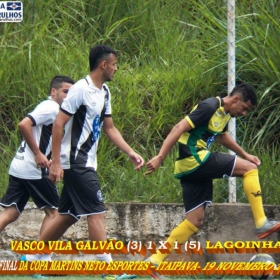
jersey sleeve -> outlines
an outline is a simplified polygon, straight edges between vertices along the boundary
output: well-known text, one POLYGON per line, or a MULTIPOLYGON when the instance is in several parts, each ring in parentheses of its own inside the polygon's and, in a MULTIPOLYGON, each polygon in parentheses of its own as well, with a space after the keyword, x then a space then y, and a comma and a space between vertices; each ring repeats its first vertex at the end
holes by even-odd
POLYGON ((66 98, 62 102, 60 110, 64 112, 66 114, 70 116, 72 116, 78 109, 83 103, 84 89, 76 85, 73 85, 69 90, 66 98))
POLYGON ((228 130, 228 121, 224 128, 222 132, 220 133, 222 134, 227 132, 228 130))
POLYGON ((218 104, 218 100, 215 98, 210 98, 203 101, 202 101, 196 106, 194 108, 189 115, 188 114, 185 118, 188 122, 192 128, 202 125, 209 122, 209 121, 215 112, 217 108, 218 104))
POLYGON ((106 93, 107 96, 105 96, 105 111, 104 116, 107 117, 111 117, 112 113, 111 100, 111 94, 109 88, 105 85, 104 84, 104 89, 106 93))
POLYGON ((55 101, 49 100, 45 101, 44 101, 37 105, 37 107, 30 113, 26 116, 28 117, 32 120, 33 124, 33 126, 40 125, 48 125, 54 122, 55 119, 59 109, 59 106, 55 101))

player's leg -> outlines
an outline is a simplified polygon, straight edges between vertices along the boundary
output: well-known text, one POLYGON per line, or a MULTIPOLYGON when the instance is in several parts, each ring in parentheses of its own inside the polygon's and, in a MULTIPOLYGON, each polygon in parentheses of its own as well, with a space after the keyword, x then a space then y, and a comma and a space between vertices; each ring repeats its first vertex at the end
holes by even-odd
MULTIPOLYGON (((172 231, 168 240, 172 243, 177 240, 181 243, 185 242, 195 233, 196 233, 203 223, 205 208, 208 204, 212 202, 213 188, 212 179, 219 178, 223 178, 224 175, 231 176, 235 161, 235 156, 218 153, 211 153, 205 163, 204 163, 197 169, 193 172, 185 176, 181 179, 181 183, 183 190, 183 199, 186 212, 186 219, 176 228, 172 231)), ((165 254, 161 254, 158 250, 156 254, 151 256, 150 258, 153 263, 158 264, 164 260, 169 255, 165 254)))
POLYGON ((42 222, 39 234, 40 237, 42 231, 44 231, 44 229, 49 227, 51 225, 49 225, 51 220, 55 218, 56 215, 57 217, 58 211, 59 210, 52 208, 46 207, 44 208, 45 216, 42 222))
POLYGON ((59 204, 59 197, 58 192, 56 186, 52 183, 50 182, 48 178, 41 178, 43 179, 29 180, 25 180, 24 184, 34 202, 38 208, 43 210, 45 212, 45 216, 42 222, 39 235, 40 236, 42 231, 49 226, 50 221, 55 217, 58 213, 57 209, 59 204))
MULTIPOLYGON (((72 199, 73 195, 71 193, 71 189, 69 189, 68 179, 65 179, 67 173, 65 170, 64 175, 64 184, 59 202, 59 206, 58 213, 55 217, 48 222, 48 227, 44 227, 42 231, 40 236, 40 240, 42 240, 46 242, 52 240, 50 241, 58 240, 66 231, 70 227, 78 221, 79 219, 76 214, 73 204, 74 203, 72 199)), ((70 180, 71 182, 71 177, 70 180)))
MULTIPOLYGON (((204 206, 201 206, 186 215, 186 219, 181 223, 174 229, 172 231, 170 235, 166 241, 168 242, 171 247, 169 248, 170 253, 163 253, 159 250, 149 258, 152 263, 158 265, 167 258, 174 249, 177 243, 182 244, 183 244, 194 234, 198 231, 198 227, 197 227, 193 224, 196 222, 190 222, 192 221, 201 221, 203 220, 202 216, 204 216, 205 208, 204 206)), ((203 223, 199 222, 199 225, 203 223)))
POLYGON ((262 197, 261 189, 260 185, 259 180, 258 170, 256 165, 246 160, 239 158, 237 158, 235 166, 233 172, 232 176, 236 176, 243 177, 243 181, 244 191, 251 207, 255 223, 256 228, 256 232, 259 238, 264 238, 275 232, 280 230, 280 222, 276 221, 268 221, 266 216, 264 212, 262 197))
POLYGON ((20 215, 20 214, 17 209, 14 205, 10 205, 12 206, 5 207, 4 211, 1 213, 0 218, 0 232, 9 224, 17 220, 17 219, 20 215))
MULTIPOLYGON (((47 243, 49 241, 53 241, 57 240, 65 233, 68 228, 78 221, 78 219, 77 219, 72 216, 67 214, 65 215, 57 214, 54 218, 49 220, 46 227, 45 225, 44 227, 40 233, 39 241, 43 241, 47 243)), ((30 261, 28 262, 37 261, 51 261, 51 259, 50 255, 46 254, 26 254, 28 255, 23 255, 21 258, 22 261, 30 261)))
POLYGON ((264 212, 261 193, 261 189, 259 181, 258 170, 256 165, 246 160, 237 157, 236 162, 232 176, 243 177, 243 183, 244 191, 251 207, 256 227, 261 227, 264 223, 266 221, 266 217, 264 212))
POLYGON ((96 214, 88 216, 87 215, 87 219, 89 234, 89 238, 90 240, 101 241, 106 241, 107 239, 104 224, 104 213, 100 213, 102 214, 96 214))
MULTIPOLYGON (((87 168, 73 168, 70 170, 65 170, 64 177, 64 182, 68 185, 69 189, 69 194, 73 203, 73 207, 77 216, 78 217, 87 216, 88 229, 89 235, 89 239, 93 241, 107 241, 104 223, 104 214, 106 211, 102 196, 101 191, 99 180, 96 173, 93 169, 87 168)), ((112 261, 111 254, 97 254, 96 256, 99 260, 108 262, 112 261)))
MULTIPOLYGON (((187 175, 186 178, 181 179, 181 183, 183 191, 183 199, 186 212, 186 219, 175 228, 171 233, 167 240, 171 247, 168 251, 172 252, 177 242, 180 244, 184 244, 191 236, 197 232, 199 228, 203 225, 204 216, 205 212, 205 208, 207 204, 211 203, 212 199, 213 188, 211 179, 204 181, 197 181, 189 179, 187 175)), ((152 263, 159 265, 169 254, 162 253, 159 250, 149 258, 152 263)))
MULTIPOLYGON (((58 240, 67 230, 71 226, 79 220, 75 215, 70 212, 73 206, 70 198, 68 195, 67 187, 64 185, 59 203, 59 207, 58 214, 50 219, 47 219, 47 224, 43 224, 43 228, 42 226, 40 232, 39 240, 45 242, 58 240)), ((36 183, 34 182, 30 182, 29 190, 33 189, 32 193, 33 199, 36 203, 39 208, 43 207, 43 205, 47 205, 49 195, 45 193, 43 198, 39 198, 35 191, 36 191, 36 186, 35 188, 36 183)), ((50 257, 48 255, 40 254, 34 255, 27 255, 23 257, 28 261, 43 260, 50 260, 50 257)), ((53 193, 53 196, 56 197, 57 191, 51 188, 49 190, 50 193, 53 193)), ((47 190, 42 190, 41 188, 40 192, 42 195, 42 192, 47 192, 47 190)), ((58 204, 58 200, 56 203, 52 206, 56 206, 58 204)), ((41 182, 40 186, 42 186, 43 182, 41 182)), ((50 209, 56 210, 56 208, 52 208, 50 209)), ((45 181, 47 184, 49 182, 45 181)))
POLYGON ((52 241, 58 240, 66 231, 69 227, 76 223, 78 220, 71 215, 69 214, 59 214, 49 221, 48 226, 49 227, 45 227, 43 231, 41 232, 39 240, 42 241, 46 242, 51 240, 52 241))
POLYGON ((1 199, 0 201, 0 205, 5 208, 3 212, 1 213, 0 218, 0 232, 9 224, 15 221, 20 215, 29 199, 29 194, 27 190, 25 188, 23 184, 24 180, 22 179, 17 178, 13 176, 9 176, 9 184, 5 194, 1 199))
MULTIPOLYGON (((87 217, 88 228, 89 234, 89 240, 96 241, 107 241, 107 237, 104 224, 104 213, 100 213, 102 214, 96 214, 88 216, 87 217)), ((105 253, 101 254, 97 254, 96 256, 99 261, 104 261, 108 263, 112 261, 112 259, 111 254, 108 254, 105 253)))
MULTIPOLYGON (((68 209, 68 213, 70 213, 74 215, 78 218, 82 216, 87 216, 88 227, 89 235, 89 239, 93 241, 106 241, 107 239, 104 224, 104 214, 106 210, 101 193, 100 184, 95 170, 91 168, 72 168, 70 169, 64 170, 64 190, 67 186, 67 193, 72 204, 72 208, 68 209)), ((112 261, 111 254, 103 253, 105 254, 97 254, 96 256, 100 261, 104 261, 108 263, 112 261)), ((105 275, 105 279, 116 279, 116 276, 109 275, 105 275)), ((62 193, 60 202, 59 213, 61 213, 61 206, 63 198, 63 191, 62 193)), ((129 279, 135 277, 122 277, 122 279, 129 279)), ((65 211, 68 208, 64 207, 65 211)))

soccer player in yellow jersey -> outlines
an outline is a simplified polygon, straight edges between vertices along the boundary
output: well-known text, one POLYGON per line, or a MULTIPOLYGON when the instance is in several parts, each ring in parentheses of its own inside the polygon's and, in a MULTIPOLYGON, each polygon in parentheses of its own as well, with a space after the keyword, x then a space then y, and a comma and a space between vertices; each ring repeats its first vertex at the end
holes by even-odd
MULTIPOLYGON (((251 207, 256 229, 256 233, 260 239, 264 238, 275 232, 280 230, 280 221, 269 221, 265 215, 263 207, 260 184, 259 185, 258 167, 261 163, 258 157, 247 153, 237 144, 227 131, 228 122, 231 117, 245 116, 250 109, 257 103, 257 98, 254 90, 249 84, 240 84, 235 87, 229 95, 223 98, 217 97, 212 97, 205 100, 196 105, 190 113, 183 119, 175 125, 165 140, 158 154, 154 157, 146 164, 147 170, 146 174, 150 174, 158 168, 174 145, 178 142, 179 150, 179 156, 176 160, 175 164, 174 177, 180 179, 183 192, 183 199, 186 212, 186 219, 172 231, 167 241, 170 243, 172 251, 175 242, 184 243, 202 226, 206 207, 211 202, 213 193, 213 187, 212 180, 229 176, 238 177, 243 177, 244 191, 251 207), (235 155, 218 152, 210 152, 209 148, 211 144, 215 139, 222 145, 235 153, 235 155)), ((168 255, 158 252, 147 259, 156 265, 161 263, 168 255)), ((156 274, 151 277, 158 278, 156 274)))

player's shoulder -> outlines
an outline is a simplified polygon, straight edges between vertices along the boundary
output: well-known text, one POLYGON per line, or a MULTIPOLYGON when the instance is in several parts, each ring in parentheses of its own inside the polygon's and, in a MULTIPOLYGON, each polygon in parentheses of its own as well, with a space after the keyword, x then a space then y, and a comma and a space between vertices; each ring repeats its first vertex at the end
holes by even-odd
POLYGON ((207 108, 209 110, 216 110, 223 105, 223 101, 222 98, 218 97, 210 97, 208 98, 203 100, 197 105, 204 108, 207 108))
POLYGON ((74 89, 86 88, 90 85, 89 84, 85 78, 83 78, 79 80, 74 84, 70 87, 69 91, 76 90, 74 89))
POLYGON ((107 92, 110 92, 109 89, 108 85, 105 83, 102 85, 103 89, 107 92))
POLYGON ((49 109, 59 107, 59 104, 56 102, 49 96, 48 98, 40 102, 36 107, 37 108, 51 108, 49 109))

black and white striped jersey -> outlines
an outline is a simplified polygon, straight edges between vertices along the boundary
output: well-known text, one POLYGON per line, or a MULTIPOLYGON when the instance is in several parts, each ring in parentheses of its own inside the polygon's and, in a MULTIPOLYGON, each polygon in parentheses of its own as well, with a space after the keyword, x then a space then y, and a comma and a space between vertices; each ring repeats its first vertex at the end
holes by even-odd
POLYGON ((68 169, 71 167, 91 167, 97 170, 97 148, 101 130, 105 116, 110 117, 111 115, 111 97, 109 89, 105 83, 101 90, 94 85, 89 75, 85 78, 80 80, 71 87, 61 106, 60 110, 71 117, 65 127, 65 133, 62 141, 61 152, 61 165, 63 169, 68 169))
MULTIPOLYGON (((51 140, 52 126, 55 119, 59 111, 59 104, 51 99, 51 96, 48 99, 40 103, 32 112, 27 115, 33 123, 32 131, 33 131, 34 138, 41 152, 47 156, 50 160, 51 154, 51 140)), ((40 179, 44 177, 48 177, 48 169, 38 169, 34 157, 33 153, 25 141, 23 140, 12 161, 9 170, 9 174, 16 177, 24 179, 40 179)))

